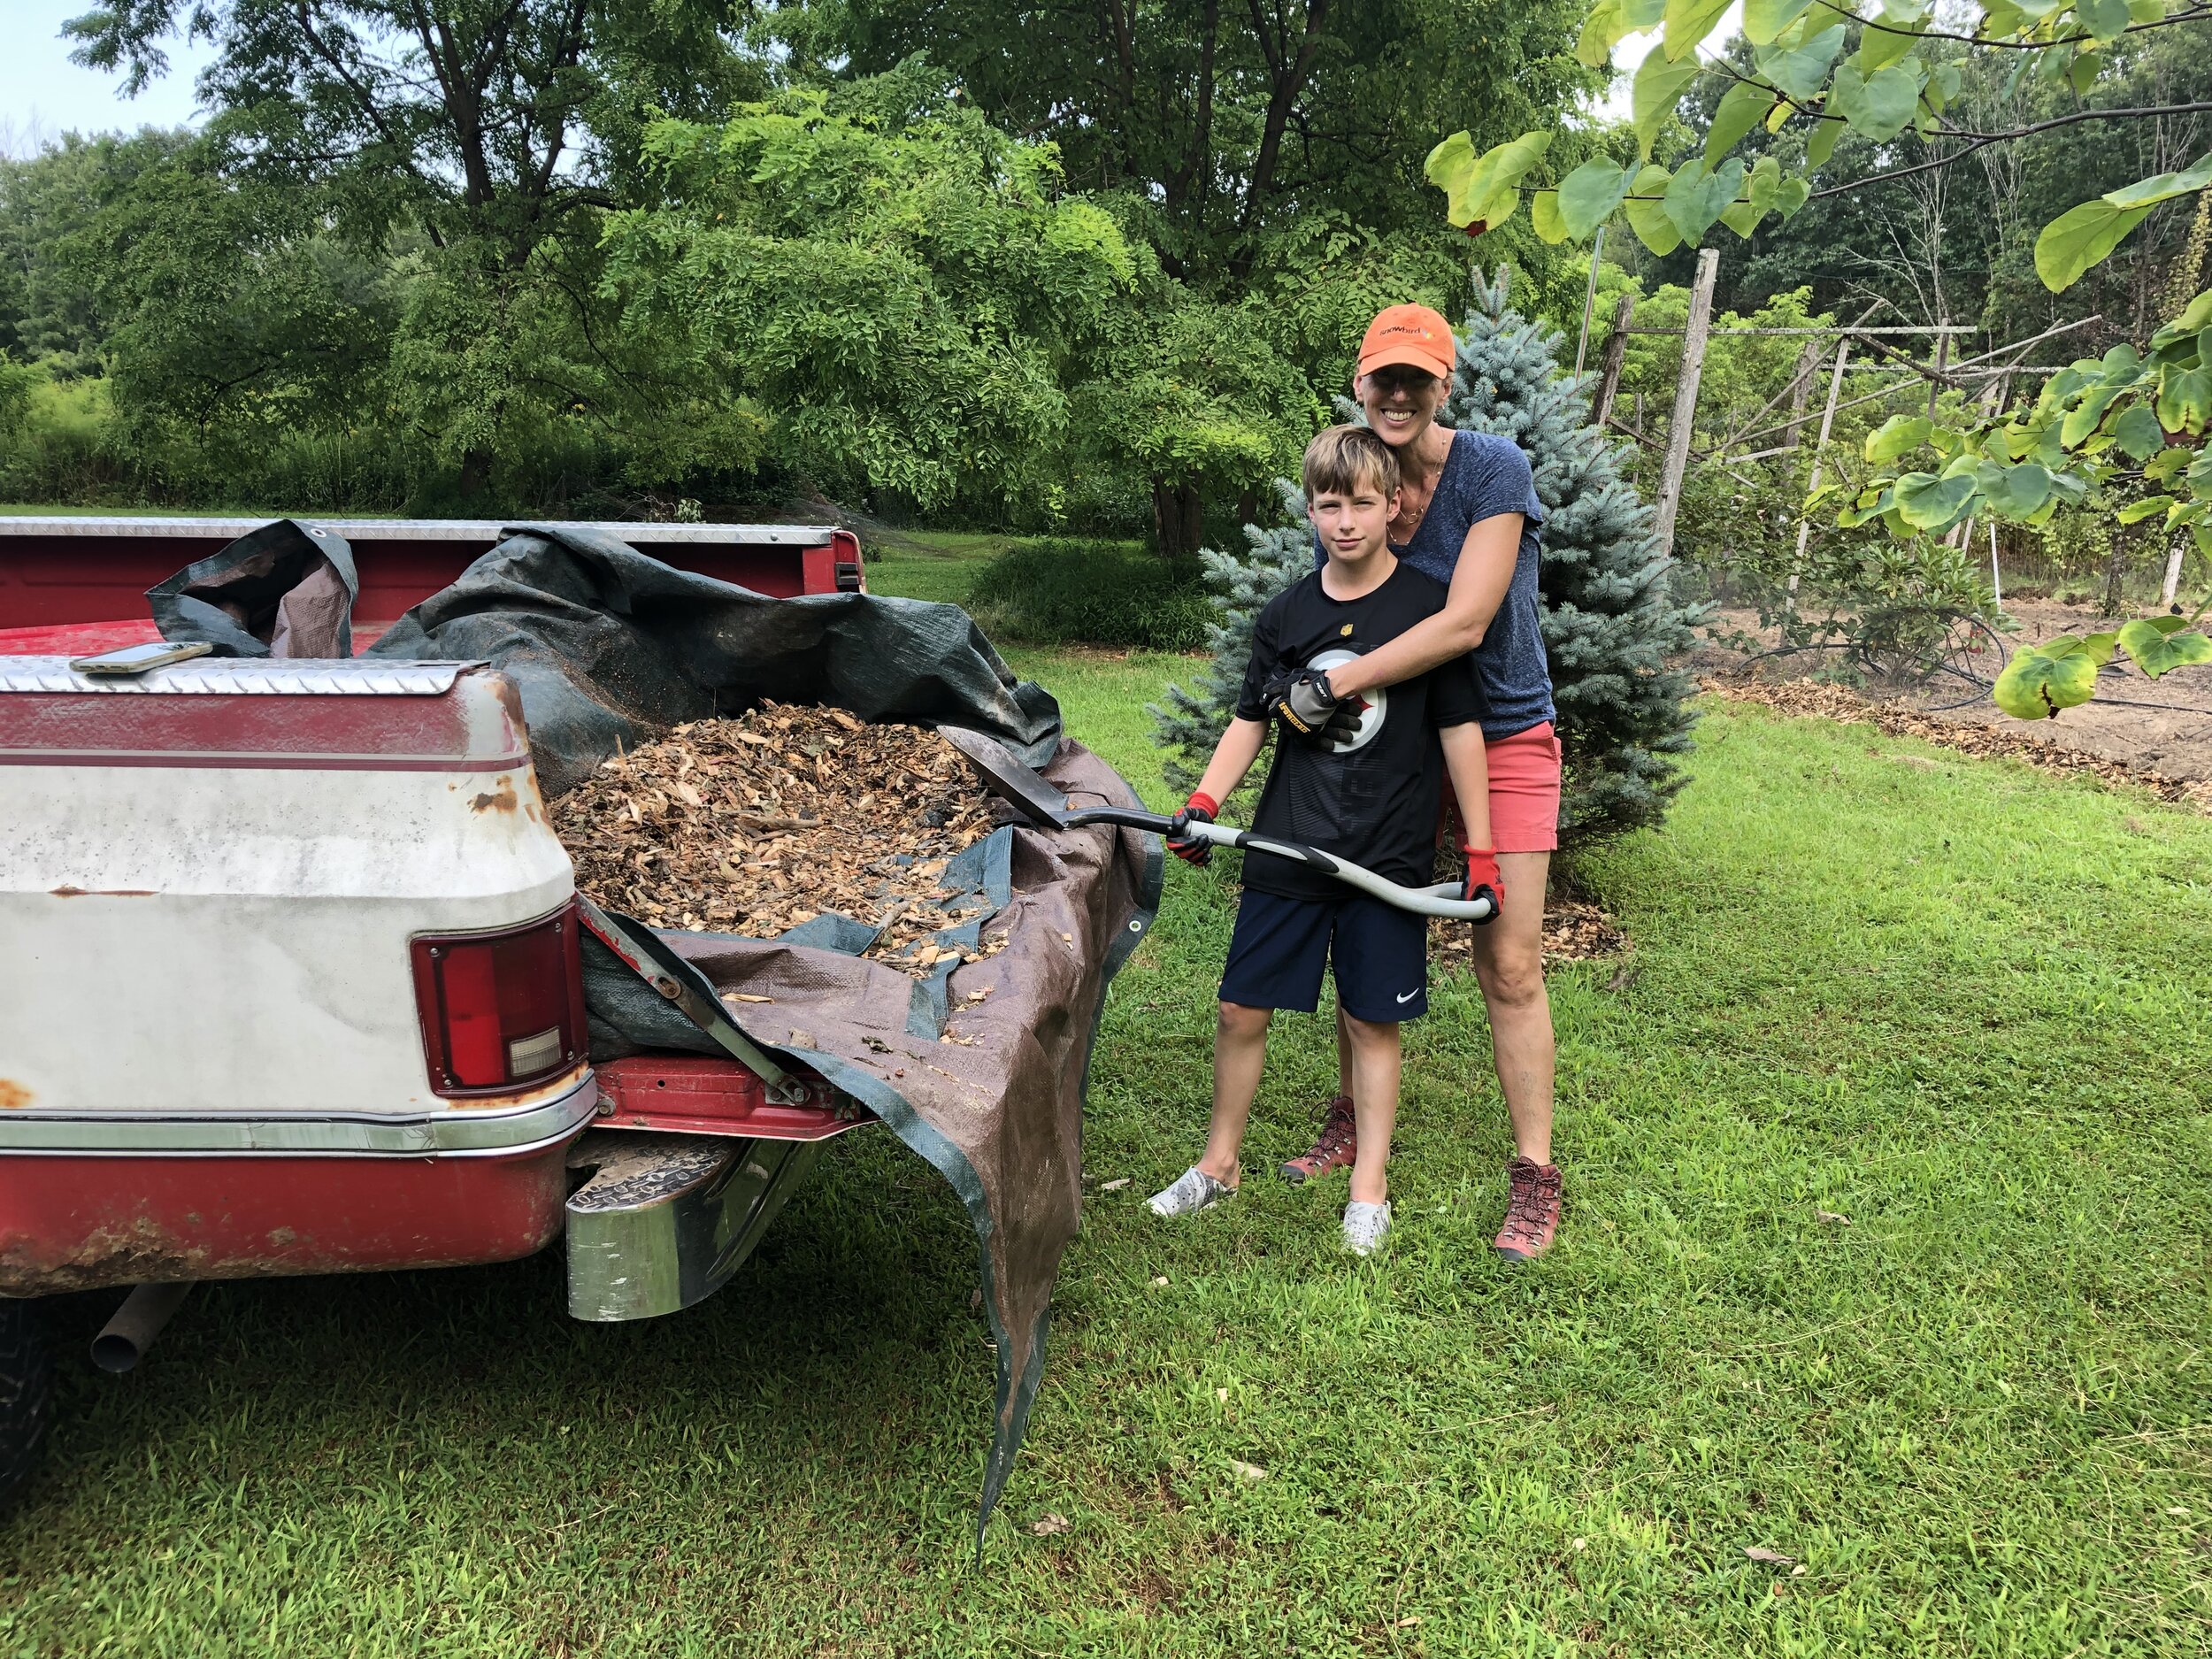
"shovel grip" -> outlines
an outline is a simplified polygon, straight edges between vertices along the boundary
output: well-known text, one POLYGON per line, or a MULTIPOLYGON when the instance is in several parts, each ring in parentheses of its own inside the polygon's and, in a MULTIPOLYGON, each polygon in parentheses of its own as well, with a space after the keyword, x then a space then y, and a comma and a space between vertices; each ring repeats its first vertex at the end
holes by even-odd
POLYGON ((1070 811, 1060 821, 1069 828, 1092 824, 1111 824, 1180 839, 1193 839, 1290 860, 1323 873, 1402 910, 1448 919, 1482 922, 1491 918, 1495 908, 1487 897, 1469 901, 1449 896, 1459 891, 1455 882, 1417 889, 1394 883, 1345 859, 1303 844, 1202 820, 1193 821, 1181 812, 1169 817, 1133 809, 1109 807, 1070 811))

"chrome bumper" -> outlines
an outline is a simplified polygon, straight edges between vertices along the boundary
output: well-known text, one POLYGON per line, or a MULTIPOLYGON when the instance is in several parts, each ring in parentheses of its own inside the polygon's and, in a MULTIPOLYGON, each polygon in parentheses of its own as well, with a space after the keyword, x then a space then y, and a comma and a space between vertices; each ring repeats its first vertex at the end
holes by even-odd
POLYGON ((764 1229, 818 1160, 823 1142, 613 1132, 588 1132, 569 1150, 568 1167, 596 1171, 566 1202, 570 1313, 582 1321, 610 1322, 656 1317, 690 1306, 719 1290, 750 1253, 764 1229))

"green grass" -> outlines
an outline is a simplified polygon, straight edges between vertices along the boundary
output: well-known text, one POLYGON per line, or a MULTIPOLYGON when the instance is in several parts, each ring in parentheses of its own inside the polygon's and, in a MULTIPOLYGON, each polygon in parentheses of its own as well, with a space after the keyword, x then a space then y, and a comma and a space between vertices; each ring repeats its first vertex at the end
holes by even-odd
MULTIPOLYGON (((71 1363, 53 1463, 0 1533, 0 1654, 978 1654, 2200 1655, 2212 1648, 2212 1367, 2208 1343, 2205 926, 2212 918, 2212 824, 2134 798, 1843 727, 1717 707, 1671 826, 1593 857, 1588 877, 1635 939, 1632 975, 1601 964, 1555 974, 1568 1220, 1555 1256, 1517 1273, 1491 1260, 1508 1144, 1472 987, 1455 979, 1411 1036, 1392 1248, 1363 1264, 1333 1248, 1341 1180, 1302 1192, 1256 1179, 1233 1205, 1170 1228, 1141 1205, 1196 1148, 1228 886, 1175 867, 1162 925, 1118 982, 1095 1061, 1086 1156, 1094 1195, 1064 1266, 1044 1389, 979 1571, 969 1539, 992 1380, 964 1219, 943 1185, 884 1134, 847 1136, 733 1285, 700 1310, 633 1327, 567 1322, 558 1253, 501 1269, 204 1288, 139 1374, 117 1381, 71 1363)), ((1086 738, 1148 784, 1142 705, 1180 659, 1029 657, 1086 738)), ((1282 1021, 1247 1167, 1302 1149, 1331 1060, 1325 1018, 1282 1021)), ((65 1308, 73 1346, 113 1298, 65 1308)))

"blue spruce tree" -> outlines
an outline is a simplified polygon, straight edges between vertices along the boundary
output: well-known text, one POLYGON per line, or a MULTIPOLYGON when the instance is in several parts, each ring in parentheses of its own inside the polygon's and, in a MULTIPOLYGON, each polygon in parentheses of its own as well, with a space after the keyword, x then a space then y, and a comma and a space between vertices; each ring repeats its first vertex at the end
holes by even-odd
MULTIPOLYGON (((1538 496, 1546 511, 1540 580, 1541 626, 1554 685, 1567 774, 1562 812, 1563 840, 1577 842, 1657 823, 1684 781, 1678 758, 1692 746, 1691 677, 1667 665, 1668 657, 1689 649, 1701 609, 1676 602, 1648 509, 1623 474, 1618 447, 1588 425, 1588 401, 1557 360, 1563 335, 1520 316, 1509 304, 1509 272, 1502 268, 1494 282, 1477 281, 1476 302, 1461 329, 1455 371, 1440 423, 1509 436, 1530 456, 1538 496)), ((1243 559, 1209 551, 1204 556, 1222 619, 1213 634, 1214 661, 1194 693, 1171 686, 1165 709, 1156 708, 1156 741, 1171 752, 1164 770, 1176 788, 1187 787, 1232 716, 1257 609, 1314 566, 1310 531, 1298 489, 1283 485, 1292 522, 1274 532, 1246 528, 1252 551, 1243 559)), ((1340 401, 1343 419, 1358 419, 1356 406, 1340 401)))

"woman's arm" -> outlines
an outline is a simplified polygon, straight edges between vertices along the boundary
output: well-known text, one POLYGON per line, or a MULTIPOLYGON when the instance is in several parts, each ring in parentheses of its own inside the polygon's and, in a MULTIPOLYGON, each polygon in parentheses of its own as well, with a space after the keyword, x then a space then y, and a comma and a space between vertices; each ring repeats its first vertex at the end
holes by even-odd
POLYGON ((1471 526, 1463 544, 1444 609, 1377 649, 1327 672, 1330 688, 1340 700, 1354 694, 1409 680, 1479 646, 1505 595, 1515 573, 1524 522, 1522 513, 1495 514, 1471 526))

